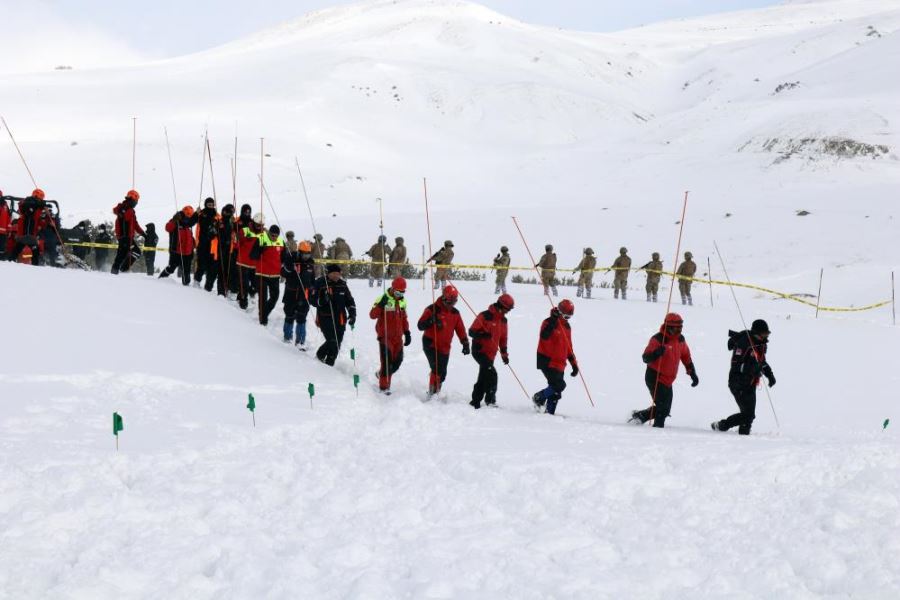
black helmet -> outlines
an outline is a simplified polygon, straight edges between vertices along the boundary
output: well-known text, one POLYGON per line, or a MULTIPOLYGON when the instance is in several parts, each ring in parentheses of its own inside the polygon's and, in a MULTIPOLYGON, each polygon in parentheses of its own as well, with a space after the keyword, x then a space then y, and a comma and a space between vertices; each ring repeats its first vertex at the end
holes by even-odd
POLYGON ((553 246, 552 244, 549 244, 545 245, 545 251, 550 252, 554 251, 553 250, 553 246))
POLYGON ((506 247, 505 245, 500 248, 501 253, 508 253, 509 250, 507 246, 506 247))
POLYGON ((751 333, 758 335, 769 334, 770 332, 769 328, 765 320, 759 319, 754 320, 751 326, 751 333))

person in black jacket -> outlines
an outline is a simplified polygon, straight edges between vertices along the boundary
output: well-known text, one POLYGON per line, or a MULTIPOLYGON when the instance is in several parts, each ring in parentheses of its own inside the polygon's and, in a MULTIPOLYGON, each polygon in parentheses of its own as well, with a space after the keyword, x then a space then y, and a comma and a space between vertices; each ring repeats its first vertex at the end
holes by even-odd
POLYGON ((148 223, 145 225, 144 246, 144 250, 143 254, 145 261, 146 270, 149 277, 155 274, 155 265, 156 251, 152 248, 156 248, 159 241, 159 237, 155 230, 155 223, 148 223))
POLYGON ((729 373, 728 385, 740 411, 722 420, 711 423, 711 429, 718 431, 727 431, 731 428, 737 426, 739 435, 748 435, 755 417, 756 397, 756 388, 762 375, 766 377, 769 387, 773 387, 776 382, 772 369, 766 360, 766 356, 770 332, 767 324, 763 319, 754 320, 750 329, 739 332, 729 331, 728 336, 727 348, 732 351, 731 365, 729 373))
POLYGON ((222 209, 220 218, 216 222, 217 249, 218 259, 218 276, 216 282, 217 294, 226 297, 228 291, 235 293, 239 291, 238 278, 239 270, 237 264, 237 228, 234 216, 236 208, 231 204, 226 204, 222 209))
POLYGON ((338 355, 347 325, 354 326, 356 319, 356 306, 346 282, 341 276, 341 266, 332 263, 326 269, 326 275, 316 280, 313 291, 317 313, 316 321, 325 338, 325 342, 318 349, 316 355, 319 360, 329 366, 333 366, 338 355))
POLYGON ((218 215, 214 198, 208 197, 204 200, 203 207, 197 214, 197 246, 196 250, 197 264, 193 279, 198 285, 206 276, 205 290, 211 292, 218 276, 219 265, 217 259, 218 253, 214 251, 213 242, 216 238, 218 215))
MULTIPOLYGON (((105 269, 109 253, 109 248, 105 246, 94 248, 94 254, 95 270, 101 271, 105 269)), ((107 245, 112 244, 112 237, 108 231, 106 224, 100 224, 98 227, 98 232, 94 241, 97 244, 107 245)))
POLYGON ((290 244, 282 254, 282 265, 281 274, 285 281, 285 287, 283 299, 285 318, 283 329, 283 338, 286 343, 293 341, 301 350, 305 351, 306 331, 306 323, 310 305, 309 298, 315 283, 315 266, 312 256, 312 247, 309 242, 303 241, 295 248, 290 244))

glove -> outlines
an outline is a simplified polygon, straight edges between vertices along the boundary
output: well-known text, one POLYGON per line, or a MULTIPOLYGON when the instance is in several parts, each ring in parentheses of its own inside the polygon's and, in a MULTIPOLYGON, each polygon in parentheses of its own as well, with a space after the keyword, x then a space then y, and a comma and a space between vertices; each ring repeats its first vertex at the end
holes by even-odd
POLYGON ((662 345, 654 351, 651 355, 652 360, 656 360, 663 356, 663 355, 666 351, 666 345, 662 345))
POLYGON ((776 383, 776 380, 774 375, 771 371, 767 374, 767 378, 769 387, 774 387, 776 383))
POLYGON ((348 323, 352 330, 353 327, 354 328, 356 320, 356 316, 354 315, 353 315, 348 319, 348 323))
POLYGON ((383 308, 387 305, 388 301, 388 298, 386 294, 381 298, 377 306, 381 308, 383 308))
POLYGON ((438 330, 442 330, 443 326, 443 322, 440 320, 433 320, 431 324, 432 325, 438 330))
POLYGON ((699 384, 699 379, 696 373, 697 372, 692 371, 689 375, 690 375, 692 383, 691 382, 691 387, 697 387, 699 384))
POLYGON ((404 334, 404 346, 409 346, 411 343, 411 334, 409 331, 405 331, 404 334))
POLYGON ((576 377, 579 373, 579 368, 577 364, 573 364, 572 366, 571 377, 576 377))
POLYGON ((471 351, 468 343, 464 343, 462 349, 462 354, 465 355, 469 355, 471 351))
POLYGON ((501 355, 501 359, 504 365, 508 365, 509 363, 509 357, 507 353, 502 351, 501 355))

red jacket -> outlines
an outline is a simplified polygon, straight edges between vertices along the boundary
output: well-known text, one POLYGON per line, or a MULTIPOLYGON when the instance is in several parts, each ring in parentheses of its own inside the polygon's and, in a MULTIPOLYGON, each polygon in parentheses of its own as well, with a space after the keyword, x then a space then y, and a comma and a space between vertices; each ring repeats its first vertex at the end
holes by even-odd
POLYGON ((507 355, 507 345, 508 323, 506 318, 494 303, 488 309, 478 314, 469 330, 469 334, 473 341, 473 353, 484 355, 488 360, 493 361, 498 351, 503 355, 507 355))
POLYGON ((124 237, 131 239, 135 236, 135 232, 145 235, 145 232, 137 221, 135 212, 133 206, 133 201, 128 200, 116 205, 113 211, 117 216, 115 223, 115 236, 120 239, 124 237))
POLYGON ((376 321, 375 328, 378 340, 393 348, 403 343, 404 333, 409 332, 409 326, 406 308, 407 304, 405 299, 397 300, 385 292, 374 304, 369 313, 370 318, 376 321), (386 295, 387 303, 383 307, 379 304, 386 295))
POLYGON ((0 235, 9 233, 10 228, 11 214, 8 206, 4 201, 0 206, 0 235))
POLYGON ((194 239, 191 229, 192 223, 176 225, 174 219, 170 219, 165 226, 166 231, 172 234, 177 230, 177 237, 170 234, 170 252, 175 252, 182 256, 187 256, 192 255, 194 248, 194 239), (175 243, 175 248, 171 248, 173 240, 175 243))
POLYGON ((246 267, 255 269, 258 262, 250 257, 250 253, 255 243, 257 234, 261 233, 261 229, 252 221, 245 223, 239 220, 236 222, 238 245, 238 249, 237 264, 246 267))
POLYGON ((537 369, 549 369, 557 371, 564 371, 567 361, 574 367, 577 363, 573 352, 571 327, 568 321, 555 313, 543 321, 541 326, 537 351, 537 369))
POLYGON ((433 305, 427 306, 418 322, 418 329, 423 332, 423 346, 426 352, 436 350, 440 354, 449 354, 454 332, 464 346, 469 346, 469 341, 459 311, 454 307, 446 305, 442 300, 438 300, 433 305))
POLYGON ((282 254, 284 247, 284 242, 280 237, 272 241, 266 231, 257 237, 254 243, 259 245, 260 256, 257 262, 256 271, 257 276, 273 278, 280 278, 281 274, 282 254))
POLYGON ((663 327, 660 332, 651 337, 643 354, 643 358, 648 367, 658 373, 658 382, 667 386, 671 386, 676 378, 680 362, 684 364, 686 370, 689 374, 695 371, 689 348, 684 337, 679 334, 677 338, 665 335, 663 327), (654 358, 659 349, 665 345, 665 351, 661 356, 654 358))

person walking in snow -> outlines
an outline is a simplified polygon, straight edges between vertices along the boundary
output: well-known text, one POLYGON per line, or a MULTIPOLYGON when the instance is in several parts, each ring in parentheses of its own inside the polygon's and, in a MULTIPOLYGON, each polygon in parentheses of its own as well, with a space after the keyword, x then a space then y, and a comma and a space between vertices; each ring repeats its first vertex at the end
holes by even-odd
POLYGON ((508 246, 501 246, 499 254, 493 259, 493 266, 496 274, 495 281, 495 294, 507 294, 506 282, 511 262, 508 246))
POLYGON ((423 350, 429 363, 430 371, 428 393, 429 397, 440 392, 442 384, 446 378, 453 337, 455 333, 462 345, 462 355, 470 355, 470 343, 460 313, 455 307, 459 295, 457 289, 451 284, 446 284, 442 290, 441 297, 432 304, 425 308, 417 324, 419 331, 423 332, 423 350))
POLYGON ((115 233, 118 244, 117 250, 110 273, 128 272, 133 262, 132 247, 135 246, 134 239, 136 232, 145 236, 145 232, 138 222, 136 217, 135 208, 140 196, 138 192, 132 189, 127 192, 124 200, 115 207, 113 211, 116 216, 115 227, 115 233))
POLYGON ((283 338, 285 342, 294 342, 301 350, 305 351, 307 317, 310 307, 309 299, 315 283, 315 264, 312 257, 313 248, 309 241, 301 241, 294 250, 288 249, 283 253, 281 273, 285 281, 285 288, 283 300, 285 319, 283 329, 283 338))
POLYGON ((579 369, 573 348, 571 326, 569 321, 574 314, 574 305, 572 301, 565 299, 550 311, 549 317, 544 320, 541 325, 537 350, 537 367, 543 374, 547 382, 547 387, 534 394, 532 400, 537 410, 544 409, 547 414, 554 414, 563 392, 567 386, 564 377, 567 360, 572 369, 571 376, 578 376, 579 369))
POLYGON ((236 227, 238 249, 236 263, 239 269, 238 280, 238 301, 240 308, 245 309, 249 306, 249 296, 255 295, 257 291, 255 287, 256 281, 255 273, 256 267, 256 261, 251 258, 250 253, 255 243, 256 238, 263 230, 262 219, 259 215, 259 221, 255 221, 252 216, 252 207, 248 204, 244 204, 241 208, 236 227))
POLYGON ((451 266, 455 255, 453 249, 454 245, 451 240, 446 240, 443 247, 435 253, 432 257, 428 259, 427 263, 434 262, 437 267, 433 276, 434 282, 434 289, 444 288, 446 285, 450 285, 451 266))
POLYGON ((403 237, 395 237, 395 247, 390 253, 389 262, 391 263, 389 269, 389 276, 392 278, 400 277, 402 275, 403 267, 407 261, 407 249, 405 245, 403 237))
POLYGON ((159 236, 156 232, 154 223, 147 223, 145 227, 144 243, 143 248, 143 253, 147 275, 150 276, 154 275, 155 271, 156 248, 159 241, 159 236))
POLYGON ((541 257, 539 261, 535 266, 541 269, 540 273, 545 295, 549 295, 551 289, 554 297, 558 295, 555 276, 556 274, 557 256, 553 251, 553 247, 550 243, 545 246, 545 254, 541 257))
POLYGON ((697 270, 697 264, 692 260, 693 256, 691 252, 685 252, 684 256, 684 260, 679 266, 676 273, 678 280, 679 289, 683 305, 692 305, 691 287, 693 282, 692 280, 697 270))
POLYGON ((219 275, 217 225, 220 217, 216 209, 215 198, 207 197, 203 203, 203 207, 198 213, 195 238, 197 245, 196 251, 197 261, 196 269, 193 278, 197 286, 206 278, 204 289, 211 292, 219 275))
POLYGON ((316 280, 313 293, 317 310, 316 322, 326 340, 317 351, 316 356, 322 362, 330 366, 334 365, 339 352, 347 325, 354 328, 356 320, 356 307, 355 302, 345 280, 341 276, 341 266, 336 264, 331 264, 326 267, 326 275, 316 280))
POLYGON ((407 281, 402 277, 396 277, 387 291, 382 294, 375 302, 369 313, 370 318, 375 320, 375 330, 379 346, 380 368, 377 374, 379 379, 379 389, 389 395, 392 375, 399 369, 404 357, 403 348, 411 344, 411 333, 409 327, 405 294, 407 287, 407 281))
POLYGON ((590 300, 592 292, 592 283, 597 261, 592 248, 585 248, 583 258, 577 267, 573 269, 573 273, 580 271, 579 281, 578 279, 577 297, 584 297, 590 300))
POLYGON ((179 211, 166 223, 165 228, 169 235, 169 261, 167 267, 160 273, 159 278, 166 278, 176 271, 180 271, 183 285, 189 285, 191 278, 191 267, 193 259, 194 241, 192 229, 196 222, 196 215, 192 206, 188 205, 179 211))
POLYGON ((385 274, 385 265, 389 260, 391 250, 384 235, 379 235, 378 240, 365 254, 371 257, 370 271, 368 281, 370 288, 374 286, 377 279, 379 287, 383 282, 385 274))
POLYGON ((277 224, 273 224, 265 231, 257 236, 251 257, 256 260, 257 266, 256 272, 257 280, 259 323, 264 326, 268 324, 268 318, 271 312, 277 304, 279 298, 282 257, 284 243, 280 236, 280 229, 277 224))
POLYGON ((659 284, 661 277, 663 266, 659 252, 653 252, 650 261, 640 268, 646 271, 647 277, 645 289, 647 302, 657 302, 659 284))
POLYGON ((645 383, 651 395, 652 405, 646 409, 633 411, 629 423, 642 424, 653 418, 653 427, 663 428, 671 410, 673 395, 672 385, 678 374, 679 362, 683 364, 692 382, 690 387, 697 387, 699 381, 687 342, 682 334, 683 320, 677 313, 668 313, 659 331, 651 337, 642 355, 642 360, 647 366, 645 373, 645 383))
POLYGON ((756 390, 762 376, 766 377, 769 387, 773 387, 776 382, 774 374, 766 359, 770 332, 766 321, 758 319, 751 324, 751 329, 739 332, 729 331, 727 347, 732 353, 728 382, 729 388, 739 408, 739 412, 719 421, 712 422, 711 428, 716 431, 726 431, 737 426, 739 435, 748 435, 755 419, 756 397, 756 390))
POLYGON ((237 225, 234 213, 235 209, 234 205, 229 203, 222 207, 220 217, 216 222, 216 243, 218 254, 218 274, 216 286, 218 295, 226 297, 229 291, 237 294, 239 290, 239 269, 237 265, 237 250, 238 246, 237 225))
POLYGON ((506 316, 514 307, 514 299, 509 295, 504 293, 486 310, 478 314, 475 320, 469 329, 469 335, 472 340, 472 355, 479 366, 478 378, 473 388, 471 404, 475 409, 480 409, 482 400, 488 406, 495 406, 498 378, 494 362, 498 350, 503 364, 509 364, 508 343, 508 324, 506 316))

